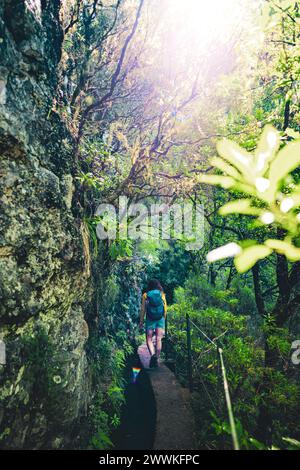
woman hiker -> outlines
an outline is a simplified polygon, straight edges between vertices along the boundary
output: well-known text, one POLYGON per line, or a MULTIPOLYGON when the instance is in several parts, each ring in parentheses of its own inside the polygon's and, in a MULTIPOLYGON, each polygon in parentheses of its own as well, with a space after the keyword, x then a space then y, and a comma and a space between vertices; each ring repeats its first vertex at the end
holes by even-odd
POLYGON ((159 280, 153 279, 148 282, 147 290, 142 297, 140 320, 140 328, 143 328, 145 315, 146 315, 146 340, 148 349, 151 357, 150 362, 150 368, 158 367, 158 359, 159 359, 162 347, 162 338, 164 334, 165 326, 165 320, 167 312, 167 307, 166 298, 159 280), (156 344, 155 348, 152 340, 154 332, 156 336, 156 344))

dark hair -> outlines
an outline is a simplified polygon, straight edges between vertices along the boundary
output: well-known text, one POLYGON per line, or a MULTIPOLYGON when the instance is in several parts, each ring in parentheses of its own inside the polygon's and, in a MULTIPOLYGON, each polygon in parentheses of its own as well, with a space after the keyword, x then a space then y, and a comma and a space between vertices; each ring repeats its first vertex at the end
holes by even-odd
POLYGON ((147 291, 154 290, 161 290, 159 291, 163 292, 163 289, 160 283, 157 279, 152 279, 148 281, 147 290, 147 291))

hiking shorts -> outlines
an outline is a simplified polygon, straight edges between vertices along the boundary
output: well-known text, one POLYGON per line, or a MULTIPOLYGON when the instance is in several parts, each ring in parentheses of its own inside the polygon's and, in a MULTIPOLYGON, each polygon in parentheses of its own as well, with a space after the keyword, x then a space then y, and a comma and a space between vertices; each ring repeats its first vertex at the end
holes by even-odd
POLYGON ((146 331, 150 330, 154 330, 158 328, 166 329, 165 328, 165 318, 163 317, 159 320, 151 320, 146 318, 146 331))

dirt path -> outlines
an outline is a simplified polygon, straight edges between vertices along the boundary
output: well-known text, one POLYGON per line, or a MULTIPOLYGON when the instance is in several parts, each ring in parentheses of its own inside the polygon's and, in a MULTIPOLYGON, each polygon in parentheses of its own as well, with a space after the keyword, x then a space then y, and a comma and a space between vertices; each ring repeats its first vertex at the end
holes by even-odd
POLYGON ((155 433, 153 449, 158 450, 190 450, 194 449, 194 420, 187 398, 186 391, 181 387, 173 373, 165 364, 161 364, 159 368, 155 369, 148 369, 150 357, 146 344, 139 346, 138 352, 141 362, 150 380, 154 394, 156 409, 156 414, 155 433))

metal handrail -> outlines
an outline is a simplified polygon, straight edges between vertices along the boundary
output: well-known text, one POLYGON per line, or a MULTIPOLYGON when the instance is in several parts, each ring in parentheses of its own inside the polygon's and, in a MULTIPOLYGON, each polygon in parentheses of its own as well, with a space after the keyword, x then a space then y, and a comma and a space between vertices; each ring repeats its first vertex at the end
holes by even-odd
MULTIPOLYGON (((190 392, 192 393, 194 389, 193 374, 192 351, 192 347, 191 324, 212 346, 208 352, 212 350, 217 351, 220 365, 220 369, 222 376, 225 400, 231 432, 234 451, 240 449, 233 411, 226 371, 223 354, 223 350, 218 345, 217 341, 229 331, 227 330, 216 337, 217 338, 212 339, 196 324, 192 321, 188 313, 186 313, 186 336, 187 358, 187 365, 189 388, 190 392)), ((169 355, 168 322, 169 314, 166 319, 165 330, 165 342, 164 347, 166 360, 168 360, 169 355)), ((214 409, 217 409, 201 377, 200 379, 205 391, 213 405, 214 409)))

